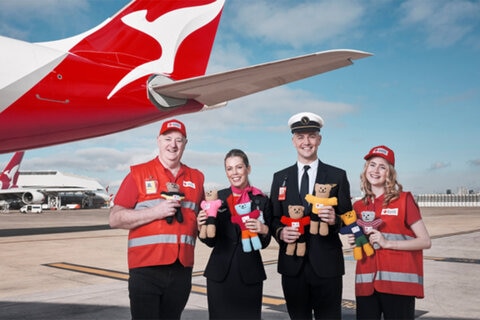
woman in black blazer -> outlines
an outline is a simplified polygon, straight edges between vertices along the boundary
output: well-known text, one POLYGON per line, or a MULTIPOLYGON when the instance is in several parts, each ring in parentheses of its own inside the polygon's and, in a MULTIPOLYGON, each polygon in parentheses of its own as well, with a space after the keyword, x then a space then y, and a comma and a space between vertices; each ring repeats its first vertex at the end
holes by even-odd
MULTIPOLYGON (((271 239, 268 226, 271 219, 271 209, 269 199, 257 188, 250 186, 248 176, 251 170, 247 156, 242 150, 234 149, 227 153, 225 160, 225 171, 231 186, 218 191, 218 197, 222 202, 215 220, 216 230, 215 237, 200 239, 206 245, 213 248, 204 275, 207 279, 207 291, 209 319, 261 319, 261 310, 263 287, 263 282, 266 277, 260 250, 268 246, 271 239), (249 203, 251 207, 251 212, 244 215, 235 209, 235 205, 249 203)), ((202 209, 197 218, 199 228, 206 222, 207 214, 202 209)))

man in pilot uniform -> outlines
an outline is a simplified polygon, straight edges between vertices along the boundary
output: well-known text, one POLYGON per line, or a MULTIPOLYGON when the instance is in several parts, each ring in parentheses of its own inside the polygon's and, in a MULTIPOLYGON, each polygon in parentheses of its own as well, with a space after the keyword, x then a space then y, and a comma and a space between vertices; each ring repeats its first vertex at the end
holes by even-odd
POLYGON ((317 153, 322 139, 320 132, 324 122, 320 116, 309 112, 302 112, 292 116, 288 122, 292 135, 292 141, 297 153, 297 162, 291 166, 279 171, 274 174, 271 189, 271 198, 273 209, 272 234, 279 244, 278 272, 282 275, 282 287, 286 301, 287 309, 291 319, 312 319, 312 310, 315 319, 341 319, 342 279, 345 271, 342 244, 338 234, 339 229, 342 223, 339 215, 352 209, 349 184, 345 170, 326 164, 319 160, 317 153), (306 193, 314 194, 314 183, 327 184, 336 184, 330 193, 330 197, 338 197, 338 206, 324 206, 319 211, 319 218, 329 226, 328 235, 310 234, 308 225, 305 231, 307 250, 305 256, 286 255, 286 245, 295 242, 300 235, 297 228, 283 225, 280 221, 282 216, 288 216, 288 205, 303 205, 307 216, 311 211, 311 206, 304 199, 306 193))

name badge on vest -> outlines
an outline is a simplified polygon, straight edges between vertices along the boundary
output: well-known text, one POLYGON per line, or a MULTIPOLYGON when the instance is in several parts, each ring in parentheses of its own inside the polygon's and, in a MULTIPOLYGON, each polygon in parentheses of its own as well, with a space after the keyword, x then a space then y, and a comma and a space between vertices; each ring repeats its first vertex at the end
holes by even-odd
POLYGON ((156 180, 145 180, 145 187, 146 193, 147 195, 156 194, 158 189, 158 181, 156 180))
POLYGON ((383 210, 382 208, 381 215, 395 216, 398 216, 398 208, 384 208, 383 210))

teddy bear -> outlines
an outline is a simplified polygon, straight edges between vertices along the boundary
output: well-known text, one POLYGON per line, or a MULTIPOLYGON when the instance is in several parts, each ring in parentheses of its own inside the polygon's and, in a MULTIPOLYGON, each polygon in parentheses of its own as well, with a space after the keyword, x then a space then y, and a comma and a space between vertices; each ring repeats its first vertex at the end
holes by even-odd
POLYGON ((310 225, 310 234, 316 234, 320 233, 320 235, 324 236, 328 235, 329 231, 328 224, 320 219, 318 215, 320 209, 324 206, 336 206, 338 202, 336 197, 330 197, 330 192, 332 188, 336 186, 336 184, 323 184, 315 183, 315 196, 308 194, 305 196, 305 200, 312 205, 310 225))
POLYGON ((206 190, 205 193, 205 200, 202 201, 200 205, 201 209, 205 211, 207 215, 206 223, 201 226, 199 237, 202 239, 209 238, 214 238, 216 233, 216 229, 215 220, 216 219, 218 210, 222 204, 222 200, 218 199, 218 195, 217 190, 206 190))
POLYGON ((306 241, 304 233, 305 233, 305 226, 310 223, 310 217, 304 215, 304 207, 301 205, 288 205, 288 216, 282 216, 280 220, 285 226, 296 227, 301 234, 295 243, 291 243, 287 244, 286 255, 292 256, 296 253, 297 256, 304 256, 306 251, 306 241))
POLYGON ((244 252, 251 252, 253 248, 253 250, 261 250, 262 246, 260 239, 256 233, 249 230, 246 226, 246 222, 250 219, 257 219, 261 216, 261 211, 257 209, 252 211, 251 208, 251 202, 246 202, 235 205, 235 210, 238 215, 232 215, 231 219, 232 223, 240 225, 241 233, 242 247, 244 252))
POLYGON ((374 254, 374 250, 367 238, 360 227, 357 222, 357 216, 355 210, 351 210, 339 216, 346 225, 340 229, 340 234, 353 234, 355 238, 355 246, 353 250, 353 255, 355 260, 360 260, 363 258, 362 247, 367 257, 374 254))
MULTIPOLYGON (((168 200, 172 199, 180 202, 185 198, 184 194, 180 192, 180 189, 178 184, 170 182, 166 182, 167 192, 162 191, 161 193, 161 197, 168 200)), ((181 211, 181 207, 177 207, 176 210, 175 215, 174 215, 176 219, 179 223, 183 223, 183 215, 181 211)), ((170 216, 166 218, 167 223, 170 224, 173 222, 173 216, 170 216)))
MULTIPOLYGON (((375 212, 373 211, 362 211, 361 214, 361 220, 357 221, 358 225, 362 228, 363 232, 367 234, 371 232, 371 230, 376 230, 383 224, 383 220, 379 218, 375 219, 375 212)), ((379 243, 374 243, 373 246, 374 249, 379 249, 380 247, 379 243)))

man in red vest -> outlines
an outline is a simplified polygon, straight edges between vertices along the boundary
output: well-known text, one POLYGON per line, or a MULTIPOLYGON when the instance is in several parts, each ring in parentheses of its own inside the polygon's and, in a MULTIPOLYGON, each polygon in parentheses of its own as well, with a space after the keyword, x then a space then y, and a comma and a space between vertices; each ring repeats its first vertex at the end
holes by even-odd
POLYGON ((196 217, 204 196, 204 176, 199 170, 191 168, 180 162, 187 143, 187 136, 184 124, 174 119, 163 123, 157 139, 159 156, 147 162, 132 166, 130 171, 123 181, 115 197, 115 205, 111 208, 109 221, 111 228, 129 229, 128 246, 129 284, 130 304, 132 319, 179 319, 186 305, 190 291, 194 258, 194 246, 198 231, 196 217), (179 195, 172 194, 173 189, 179 195))

